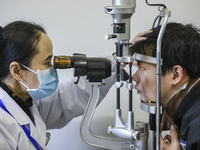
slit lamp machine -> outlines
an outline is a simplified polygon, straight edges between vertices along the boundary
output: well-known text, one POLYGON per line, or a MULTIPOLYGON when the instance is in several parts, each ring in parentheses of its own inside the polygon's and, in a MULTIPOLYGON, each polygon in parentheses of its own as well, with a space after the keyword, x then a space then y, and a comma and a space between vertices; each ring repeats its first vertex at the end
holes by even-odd
MULTIPOLYGON (((153 136, 152 149, 160 150, 160 117, 162 110, 160 105, 161 93, 161 87, 160 80, 162 60, 161 57, 161 41, 169 18, 171 14, 164 4, 150 4, 146 1, 149 6, 159 6, 160 13, 154 21, 153 27, 161 25, 161 27, 157 41, 157 51, 156 58, 142 55, 137 53, 132 56, 129 55, 130 37, 130 19, 133 13, 135 13, 136 4, 136 0, 112 0, 112 6, 105 6, 105 13, 111 15, 113 19, 113 34, 104 35, 106 40, 112 39, 115 40, 116 50, 116 80, 115 84, 116 90, 116 98, 115 121, 114 125, 110 125, 107 130, 109 134, 114 135, 111 137, 106 137, 97 135, 92 131, 90 127, 93 116, 99 99, 100 87, 102 84, 102 80, 110 76, 111 74, 111 62, 105 58, 88 58, 83 54, 74 53, 72 57, 68 56, 54 56, 54 68, 64 69, 65 68, 74 68, 74 77, 86 76, 91 85, 91 95, 80 126, 80 134, 82 139, 88 144, 106 149, 121 150, 149 150, 148 144, 149 126, 153 136), (133 99, 132 90, 134 89, 134 85, 132 82, 132 63, 135 59, 156 64, 156 79, 157 77, 156 86, 157 86, 156 93, 156 103, 140 103, 140 108, 149 114, 149 123, 141 121, 134 123, 134 113, 132 109, 132 103, 133 99), (123 121, 120 105, 120 90, 122 86, 125 86, 129 92, 129 109, 127 113, 127 120, 123 121), (121 65, 126 63, 129 69, 128 76, 124 76, 125 73, 121 70, 121 65), (154 123, 153 127, 150 126, 154 123)), ((76 85, 78 83, 77 79, 76 85)))

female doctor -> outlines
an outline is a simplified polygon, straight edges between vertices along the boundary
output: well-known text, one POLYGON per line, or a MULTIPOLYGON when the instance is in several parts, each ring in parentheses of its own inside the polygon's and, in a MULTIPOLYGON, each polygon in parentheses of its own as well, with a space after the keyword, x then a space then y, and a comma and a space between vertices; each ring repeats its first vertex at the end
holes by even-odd
MULTIPOLYGON (((17 150, 15 149, 24 150, 46 149, 46 129, 60 128, 64 126, 68 123, 75 117, 82 115, 89 99, 90 93, 90 86, 86 79, 82 77, 79 81, 79 84, 75 84, 72 79, 64 83, 59 82, 56 70, 52 67, 51 60, 53 55, 52 48, 52 44, 44 29, 40 26, 35 24, 21 21, 17 21, 7 25, 6 27, 0 29, 0 108, 0 149, 7 150, 17 150)), ((114 84, 114 69, 115 63, 112 54, 105 56, 112 61, 112 76, 104 80, 107 86, 101 87, 100 94, 100 101, 106 95, 109 89, 114 84)))

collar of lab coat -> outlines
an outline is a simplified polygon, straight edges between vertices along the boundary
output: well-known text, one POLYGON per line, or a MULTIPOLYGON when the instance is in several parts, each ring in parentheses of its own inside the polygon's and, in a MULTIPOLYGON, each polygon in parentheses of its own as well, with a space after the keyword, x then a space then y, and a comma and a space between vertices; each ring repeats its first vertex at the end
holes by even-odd
POLYGON ((45 149, 46 133, 46 128, 45 124, 41 118, 41 116, 38 111, 37 107, 36 107, 34 102, 33 101, 33 105, 30 109, 31 112, 34 118, 35 124, 35 126, 29 117, 28 116, 14 100, 1 88, 0 89, 0 98, 4 104, 7 109, 12 115, 18 123, 20 125, 26 125, 26 126, 30 131, 31 136, 36 140, 39 145, 45 149))

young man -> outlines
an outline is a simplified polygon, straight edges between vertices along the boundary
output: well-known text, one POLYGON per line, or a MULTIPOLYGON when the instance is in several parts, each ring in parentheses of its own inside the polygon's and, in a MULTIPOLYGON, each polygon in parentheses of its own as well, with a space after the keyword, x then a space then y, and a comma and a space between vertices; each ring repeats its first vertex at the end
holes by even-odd
MULTIPOLYGON (((167 136, 163 139, 161 136, 161 149, 185 149, 189 150, 200 149, 200 129, 199 131, 200 123, 200 75, 200 37, 199 30, 191 25, 183 25, 179 23, 168 23, 162 41, 161 55, 162 59, 161 74, 161 104, 165 109, 163 113, 162 122, 161 126, 162 130, 170 129, 171 133, 171 144, 165 142, 167 136), (175 126, 177 127, 178 131, 176 132, 175 126)), ((132 54, 135 55, 134 65, 138 66, 139 68, 133 76, 133 79, 136 83, 135 88, 140 97, 143 102, 156 102, 156 48, 157 38, 161 27, 153 28, 149 34, 141 35, 148 39, 137 43, 131 47, 132 54)))

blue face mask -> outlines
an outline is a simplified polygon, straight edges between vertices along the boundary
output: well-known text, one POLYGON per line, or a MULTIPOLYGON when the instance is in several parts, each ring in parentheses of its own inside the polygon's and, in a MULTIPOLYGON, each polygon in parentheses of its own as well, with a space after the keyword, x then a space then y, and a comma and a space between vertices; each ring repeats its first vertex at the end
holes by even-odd
POLYGON ((24 67, 36 74, 37 74, 39 81, 39 87, 36 89, 31 89, 26 85, 24 84, 22 78, 20 82, 20 83, 26 87, 27 89, 27 90, 33 99, 39 100, 43 98, 47 97, 54 93, 56 91, 58 84, 58 77, 57 72, 52 66, 44 70, 35 72, 35 71, 21 64, 24 67))

